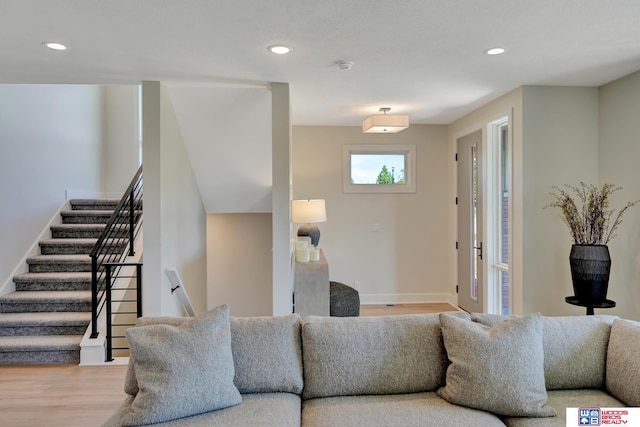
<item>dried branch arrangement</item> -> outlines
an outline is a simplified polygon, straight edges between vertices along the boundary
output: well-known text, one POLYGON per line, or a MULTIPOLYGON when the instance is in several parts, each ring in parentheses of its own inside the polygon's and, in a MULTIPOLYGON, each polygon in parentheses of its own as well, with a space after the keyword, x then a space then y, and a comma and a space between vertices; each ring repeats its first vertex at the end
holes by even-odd
POLYGON ((560 217, 570 229, 571 236, 575 244, 588 245, 605 245, 616 236, 615 231, 622 222, 622 218, 627 209, 638 204, 640 200, 629 202, 621 209, 612 221, 615 210, 609 208, 609 199, 611 195, 622 188, 611 184, 605 184, 600 188, 592 184, 586 184, 580 181, 580 186, 565 185, 565 189, 554 186, 555 192, 550 193, 555 200, 543 208, 555 207, 560 209, 560 217))

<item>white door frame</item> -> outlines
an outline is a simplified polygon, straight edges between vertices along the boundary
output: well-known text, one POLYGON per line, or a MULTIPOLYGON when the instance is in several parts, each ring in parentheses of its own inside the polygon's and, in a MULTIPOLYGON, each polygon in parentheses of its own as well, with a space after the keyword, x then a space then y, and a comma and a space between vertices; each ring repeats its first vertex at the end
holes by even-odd
POLYGON ((470 312, 485 312, 487 306, 486 275, 484 271, 486 263, 485 256, 486 246, 484 247, 486 236, 484 216, 486 209, 484 205, 484 178, 484 145, 485 133, 484 129, 478 129, 456 139, 456 163, 457 167, 456 177, 462 179, 467 182, 457 181, 456 189, 457 219, 457 294, 459 307, 470 312), (476 199, 474 199, 474 171, 476 175, 476 199), (475 153, 476 164, 474 169, 472 153, 475 153), (472 290, 476 287, 476 293, 472 290))

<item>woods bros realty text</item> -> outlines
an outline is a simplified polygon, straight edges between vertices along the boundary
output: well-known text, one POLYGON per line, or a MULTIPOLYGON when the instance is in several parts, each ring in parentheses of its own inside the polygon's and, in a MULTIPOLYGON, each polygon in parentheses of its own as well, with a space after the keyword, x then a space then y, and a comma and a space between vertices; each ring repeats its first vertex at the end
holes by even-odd
POLYGON ((567 408, 566 426, 592 426, 615 425, 625 425, 629 426, 640 427, 640 408, 609 408, 587 407, 579 408, 567 408))

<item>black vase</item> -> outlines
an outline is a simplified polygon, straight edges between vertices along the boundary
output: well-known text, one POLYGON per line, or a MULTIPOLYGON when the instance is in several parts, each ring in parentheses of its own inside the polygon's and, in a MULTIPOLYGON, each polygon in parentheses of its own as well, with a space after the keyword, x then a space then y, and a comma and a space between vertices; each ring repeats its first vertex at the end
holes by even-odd
POLYGON ((607 293, 610 274, 611 262, 609 251, 607 245, 580 245, 574 244, 571 249, 570 256, 570 266, 574 291, 574 295, 580 303, 598 305, 605 302, 607 293))

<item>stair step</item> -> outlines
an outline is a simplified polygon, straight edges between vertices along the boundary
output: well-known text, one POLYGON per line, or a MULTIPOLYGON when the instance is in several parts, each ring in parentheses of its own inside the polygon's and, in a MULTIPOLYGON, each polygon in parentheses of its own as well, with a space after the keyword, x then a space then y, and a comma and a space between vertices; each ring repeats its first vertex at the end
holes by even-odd
POLYGON ((16 287, 16 291, 66 291, 87 290, 91 289, 91 272, 48 272, 46 273, 25 273, 18 275, 13 278, 16 287))
POLYGON ((17 336, 40 335, 83 335, 91 320, 91 312, 40 312, 38 313, 0 313, 0 336, 17 336))
MULTIPOLYGON (((29 272, 13 277, 16 291, 0 297, 0 364, 19 364, 80 363, 80 341, 91 321, 91 260, 89 256, 120 201, 115 199, 72 199, 70 203, 71 208, 61 212, 62 224, 51 225, 51 238, 39 242, 41 254, 27 258, 29 272)), ((126 218, 110 234, 107 244, 110 254, 103 256, 105 260, 119 258, 127 246, 129 224, 126 218)), ((142 202, 136 202, 135 221, 140 220, 142 215, 142 202)))
POLYGON ((60 336, 8 336, 0 337, 0 364, 37 364, 60 363, 79 363, 80 359, 80 343, 83 337, 79 335, 62 335, 60 336))
POLYGON ((91 291, 17 291, 6 294, 0 297, 0 312, 7 313, 34 312, 62 312, 67 311, 82 312, 91 311, 91 291))
MULTIPOLYGON (((41 254, 27 258, 29 272, 13 277, 16 291, 0 297, 0 364, 17 364, 80 363, 80 341, 91 321, 91 260, 89 256, 120 201, 115 199, 75 199, 70 201, 71 208, 61 212, 62 224, 51 225, 51 238, 39 242, 41 254)), ((129 221, 125 217, 110 235, 107 244, 110 252, 101 259, 117 261, 128 245, 129 221)), ((136 202, 135 221, 142 220, 142 202, 136 202)))
POLYGON ((29 272, 35 273, 38 272, 91 272, 91 258, 87 255, 36 255, 27 259, 27 263, 29 264, 29 272))
POLYGON ((57 238, 55 239, 47 239, 39 242, 40 250, 42 255, 74 254, 90 254, 98 239, 86 238, 69 238, 67 239, 57 238))
POLYGON ((65 224, 106 224, 113 214, 113 210, 65 210, 61 211, 62 223, 65 224))
POLYGON ((71 208, 74 210, 114 210, 120 201, 120 199, 71 199, 70 202, 71 208))
MULTIPOLYGON (((54 238, 99 238, 105 227, 105 224, 62 224, 51 226, 51 237, 54 238)), ((124 225, 120 227, 119 232, 111 235, 114 237, 128 237, 128 225, 124 225)))
MULTIPOLYGON (((68 239, 49 239, 41 241, 39 244, 42 255, 65 255, 82 254, 89 255, 93 249, 98 239, 90 239, 70 238, 68 239)), ((126 248, 128 241, 121 239, 106 239, 104 242, 105 251, 102 253, 122 253, 126 248)))

